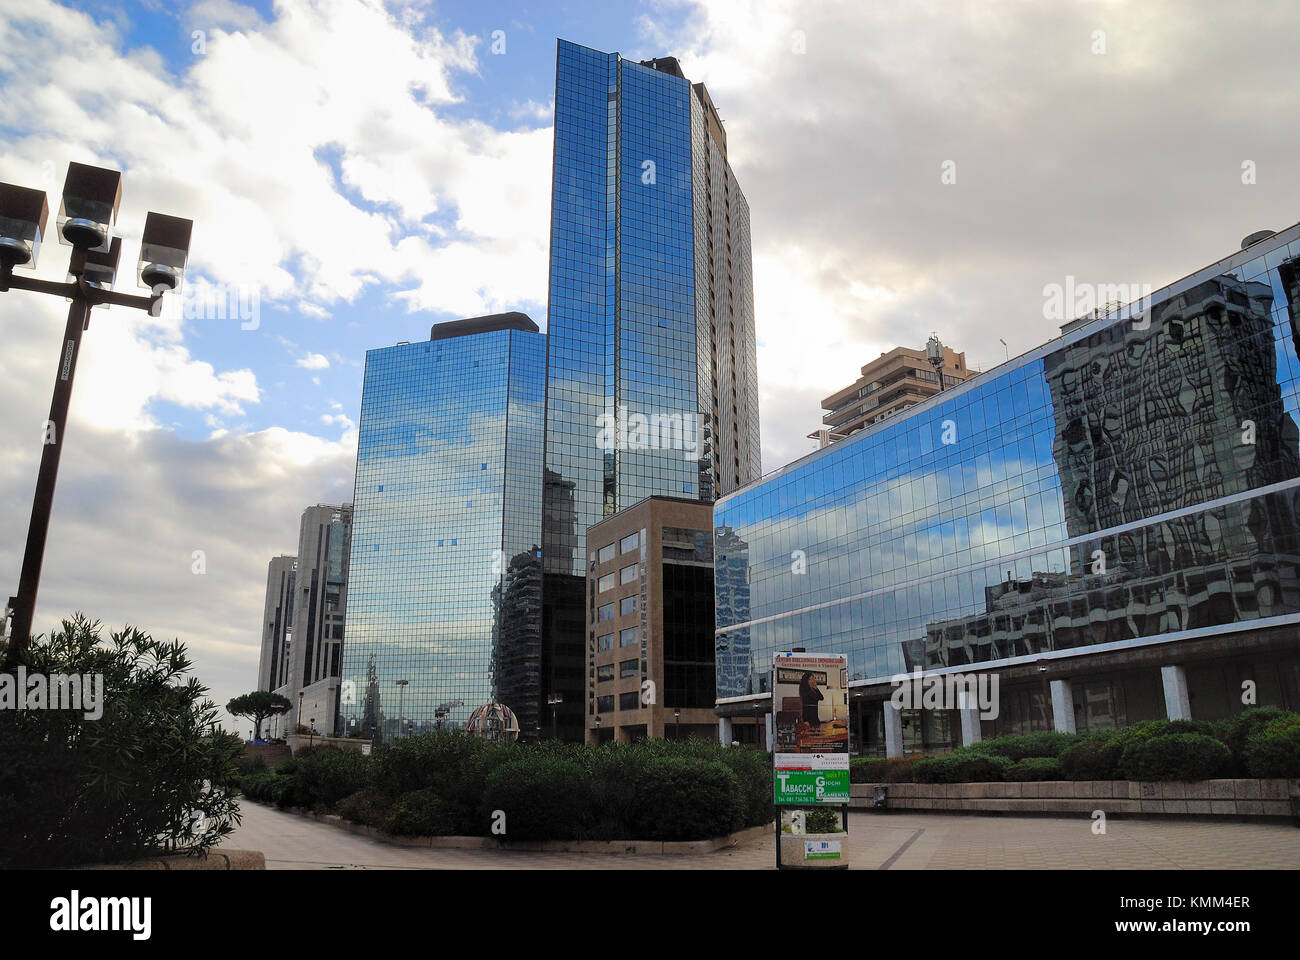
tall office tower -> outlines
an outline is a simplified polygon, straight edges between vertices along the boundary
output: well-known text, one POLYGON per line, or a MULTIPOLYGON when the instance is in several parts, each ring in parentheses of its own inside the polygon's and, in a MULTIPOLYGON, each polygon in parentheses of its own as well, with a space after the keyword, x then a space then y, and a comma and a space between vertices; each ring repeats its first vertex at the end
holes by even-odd
POLYGON ((462 727, 473 709, 491 701, 503 702, 517 714, 524 735, 537 735, 540 688, 539 570, 546 337, 520 312, 435 324, 429 340, 367 351, 359 432, 348 606, 348 633, 340 698, 340 733, 370 735, 381 741, 437 728, 462 727))
POLYGON ((706 88, 687 81, 674 57, 637 63, 560 40, 558 44, 547 358, 546 473, 543 526, 544 692, 565 698, 558 723, 566 740, 582 737, 584 587, 587 527, 649 496, 685 497, 708 502, 760 476, 758 405, 748 206, 727 161, 726 135, 706 88))
POLYGON ((353 513, 352 504, 333 505, 317 504, 304 510, 300 524, 298 563, 294 593, 292 621, 294 625, 286 682, 291 688, 285 694, 293 702, 292 729, 301 724, 326 732, 332 729, 336 710, 335 699, 341 667, 349 573, 349 551, 353 513))
POLYGON ((292 634, 294 589, 297 557, 282 555, 269 561, 262 631, 262 642, 258 676, 258 690, 272 691, 285 683, 288 666, 288 651, 292 634))

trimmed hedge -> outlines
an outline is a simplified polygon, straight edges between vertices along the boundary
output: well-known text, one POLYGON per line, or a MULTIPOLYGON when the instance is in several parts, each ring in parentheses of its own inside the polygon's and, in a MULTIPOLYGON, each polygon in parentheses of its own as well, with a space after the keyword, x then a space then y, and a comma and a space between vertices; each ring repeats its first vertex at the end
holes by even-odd
POLYGON ((692 840, 709 838, 771 822, 773 815, 771 754, 744 748, 727 748, 706 739, 612 743, 598 747, 552 742, 528 745, 488 743, 455 730, 400 739, 367 757, 356 751, 316 748, 283 762, 275 773, 254 774, 243 779, 246 797, 289 806, 333 809, 347 819, 397 833, 491 836, 497 810, 505 814, 505 838, 529 840, 605 839, 692 840))
POLYGON ((370 777, 370 766, 368 758, 358 751, 331 747, 314 747, 302 751, 294 758, 297 764, 293 767, 292 786, 283 797, 283 805, 313 808, 319 805, 333 807, 346 797, 366 787, 370 777))
POLYGON ((1005 780, 1014 782, 1019 781, 1057 781, 1063 779, 1061 764, 1057 757, 1026 757, 1010 764, 1004 773, 1005 780))
POLYGON ((497 768, 487 777, 480 812, 482 824, 474 833, 485 835, 498 810, 505 813, 506 836, 512 839, 533 840, 570 840, 583 838, 594 817, 594 806, 591 801, 591 783, 582 767, 572 760, 541 753, 511 761, 497 768))
POLYGON ((912 768, 916 783, 930 783, 1000 782, 1005 779, 1005 773, 1011 765, 1011 760, 996 754, 987 754, 968 748, 960 748, 943 756, 927 758, 917 761, 912 768))
POLYGON ((850 763, 850 779, 852 783, 914 783, 914 764, 928 757, 917 755, 912 755, 899 758, 851 758, 850 763))
POLYGON ((436 793, 427 788, 406 793, 399 797, 388 816, 383 821, 383 827, 387 832, 398 835, 416 835, 431 836, 450 835, 454 833, 454 823, 444 809, 442 802, 436 793))
POLYGON ((1133 739, 1125 748, 1119 764, 1120 773, 1124 779, 1143 781, 1194 781, 1219 777, 1231 764, 1231 753, 1225 744, 1211 736, 1195 733, 1172 733, 1153 737, 1133 739))
POLYGON ((1274 719, 1247 737, 1244 752, 1244 764, 1251 776, 1265 778, 1300 778, 1300 715, 1288 714, 1274 719))
POLYGON ((1052 731, 1046 731, 1020 735, 1012 735, 992 739, 971 745, 968 749, 1006 757, 1013 762, 1028 758, 1058 758, 1062 751, 1080 740, 1079 735, 1052 731))
POLYGON ((667 756, 648 761, 642 782, 644 786, 633 820, 628 825, 636 836, 646 836, 667 841, 685 841, 722 836, 740 829, 745 825, 745 799, 738 778, 726 765, 720 762, 682 756, 667 756))
POLYGON ((352 822, 374 827, 381 827, 387 819, 391 810, 392 804, 381 792, 372 788, 365 788, 343 799, 337 806, 339 815, 352 822))

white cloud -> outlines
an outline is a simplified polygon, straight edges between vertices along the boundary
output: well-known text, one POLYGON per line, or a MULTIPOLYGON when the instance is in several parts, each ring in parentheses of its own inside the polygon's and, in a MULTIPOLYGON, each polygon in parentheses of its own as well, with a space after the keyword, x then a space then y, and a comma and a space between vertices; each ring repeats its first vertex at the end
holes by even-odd
POLYGON ((329 360, 321 354, 310 352, 296 360, 295 364, 299 367, 311 370, 320 370, 329 368, 330 364, 329 360))

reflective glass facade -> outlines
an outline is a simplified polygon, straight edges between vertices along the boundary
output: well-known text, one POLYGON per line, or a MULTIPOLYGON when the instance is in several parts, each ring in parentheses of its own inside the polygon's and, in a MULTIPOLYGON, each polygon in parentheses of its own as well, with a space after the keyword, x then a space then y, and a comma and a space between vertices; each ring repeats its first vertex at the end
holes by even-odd
POLYGON ((359 434, 341 712, 342 733, 369 732, 373 725, 378 740, 443 726, 462 726, 474 708, 497 699, 512 707, 525 731, 536 730, 540 655, 540 548, 545 336, 524 330, 501 329, 373 350, 367 352, 359 434))
POLYGON ((725 158, 725 140, 703 87, 686 80, 673 60, 638 63, 560 40, 558 44, 549 308, 543 555, 544 571, 545 686, 565 697, 559 722, 564 737, 582 736, 585 533, 589 526, 653 494, 708 501, 759 474, 757 399, 748 210, 725 158))
POLYGON ((765 693, 772 652, 794 648, 848 655, 851 676, 877 682, 911 669, 1022 661, 1050 652, 1109 644, 1109 649, 1237 629, 1300 623, 1300 549, 1296 520, 1300 502, 1300 362, 1297 358, 1300 283, 1300 227, 1294 227, 1154 294, 1145 315, 1140 304, 1069 330, 1064 336, 719 501, 715 510, 718 699, 765 693))

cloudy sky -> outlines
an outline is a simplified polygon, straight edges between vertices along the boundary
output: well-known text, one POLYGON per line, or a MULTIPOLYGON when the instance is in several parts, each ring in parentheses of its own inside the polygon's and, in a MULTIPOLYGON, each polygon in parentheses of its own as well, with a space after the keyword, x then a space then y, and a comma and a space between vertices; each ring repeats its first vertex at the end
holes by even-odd
MULTIPOLYGON (((765 470, 809 452, 822 397, 853 380, 860 365, 898 343, 919 347, 933 330, 982 369, 1047 340, 1058 331, 1044 309, 1044 286, 1076 282, 1164 285, 1235 250, 1244 234, 1300 221, 1295 54, 1300 12, 1293 2, 836 2, 408 2, 297 0, 270 3, 0 0, 0 180, 45 189, 56 204, 68 160, 122 169, 124 260, 134 260, 145 212, 155 210, 195 220, 188 298, 157 319, 124 309, 96 310, 83 346, 35 626, 43 631, 74 610, 185 640, 219 703, 254 687, 267 559, 295 550, 301 508, 351 498, 364 350, 427 336, 431 322, 520 308, 544 325, 556 36, 636 59, 675 54, 689 78, 706 82, 726 124, 731 160, 751 206, 765 470)), ((15 589, 65 308, 51 298, 13 291, 0 297, 0 581, 15 589)), ((62 280, 67 249, 47 243, 39 275, 62 280)))

